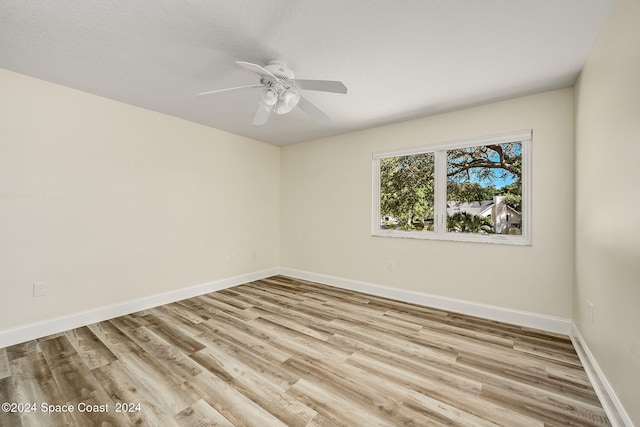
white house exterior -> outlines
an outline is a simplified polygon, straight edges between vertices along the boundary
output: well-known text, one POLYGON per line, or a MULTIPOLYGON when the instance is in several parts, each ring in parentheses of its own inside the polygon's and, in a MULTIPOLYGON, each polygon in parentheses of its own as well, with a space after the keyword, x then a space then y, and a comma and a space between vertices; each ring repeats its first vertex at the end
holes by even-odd
POLYGON ((521 234, 521 213, 506 204, 505 200, 505 196, 494 196, 493 200, 478 202, 467 202, 447 201, 447 216, 451 216, 459 212, 491 218, 493 226, 493 231, 497 234, 521 234))

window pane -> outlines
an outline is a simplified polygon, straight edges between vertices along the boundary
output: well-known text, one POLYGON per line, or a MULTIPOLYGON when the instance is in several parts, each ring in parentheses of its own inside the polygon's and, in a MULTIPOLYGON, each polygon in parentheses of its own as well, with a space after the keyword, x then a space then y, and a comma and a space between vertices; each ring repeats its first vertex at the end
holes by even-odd
POLYGON ((410 231, 432 231, 434 222, 434 153, 422 153, 418 154, 380 159, 380 229, 392 229, 410 231))
POLYGON ((522 145, 519 141, 500 144, 475 146, 457 149, 447 150, 447 232, 463 233, 517 235, 521 235, 522 211, 522 145))

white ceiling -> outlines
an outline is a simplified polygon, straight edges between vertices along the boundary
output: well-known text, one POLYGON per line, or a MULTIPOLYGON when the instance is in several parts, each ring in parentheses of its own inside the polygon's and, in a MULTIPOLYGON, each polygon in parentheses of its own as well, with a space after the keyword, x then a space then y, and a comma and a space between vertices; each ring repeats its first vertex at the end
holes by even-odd
POLYGON ((270 0, 106 0, 0 0, 0 67, 48 81, 181 118, 276 145, 286 145, 489 102, 573 85, 615 0, 270 0), (304 91, 305 96, 331 117, 332 123, 320 127, 298 109, 284 116, 273 115, 265 126, 251 126, 260 92, 256 90, 196 98, 198 92, 258 83, 258 77, 234 64, 238 60, 266 65, 272 59, 284 60, 299 78, 341 80, 348 88, 348 95, 304 91))

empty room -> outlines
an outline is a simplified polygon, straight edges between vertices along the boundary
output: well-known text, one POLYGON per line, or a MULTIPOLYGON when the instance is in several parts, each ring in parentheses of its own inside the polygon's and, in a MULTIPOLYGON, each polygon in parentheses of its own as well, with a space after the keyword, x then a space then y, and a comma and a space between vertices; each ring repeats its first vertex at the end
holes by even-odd
POLYGON ((640 0, 546 0, 268 1, 84 1, 4 0, 0 2, 0 416, 0 426, 542 426, 640 426, 640 194, 637 162, 640 148, 640 0))

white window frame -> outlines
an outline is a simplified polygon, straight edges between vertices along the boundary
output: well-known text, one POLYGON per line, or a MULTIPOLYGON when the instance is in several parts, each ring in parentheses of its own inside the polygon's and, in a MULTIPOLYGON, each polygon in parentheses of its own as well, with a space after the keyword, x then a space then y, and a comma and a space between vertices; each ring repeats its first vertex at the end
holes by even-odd
POLYGON ((532 129, 455 141, 431 145, 426 145, 405 149, 373 153, 372 236, 470 242, 476 242, 521 245, 532 245, 531 172, 531 153, 532 129), (521 235, 482 234, 468 233, 447 232, 446 228, 447 186, 447 150, 486 145, 507 143, 510 142, 520 142, 522 151, 522 210, 521 235), (418 154, 423 153, 434 153, 435 165, 434 220, 434 231, 410 231, 387 229, 382 229, 380 222, 380 159, 418 154))

